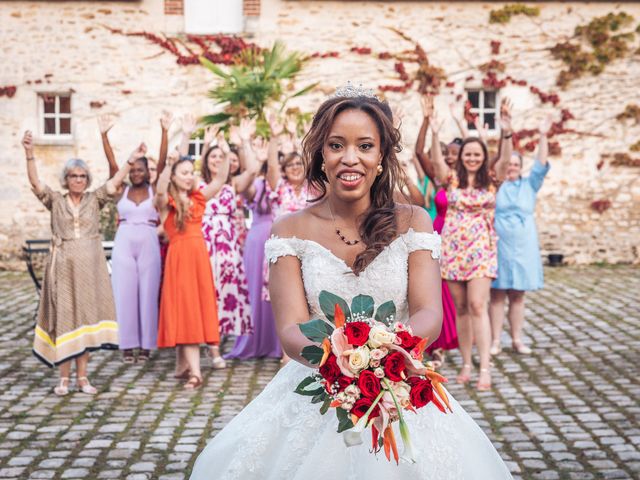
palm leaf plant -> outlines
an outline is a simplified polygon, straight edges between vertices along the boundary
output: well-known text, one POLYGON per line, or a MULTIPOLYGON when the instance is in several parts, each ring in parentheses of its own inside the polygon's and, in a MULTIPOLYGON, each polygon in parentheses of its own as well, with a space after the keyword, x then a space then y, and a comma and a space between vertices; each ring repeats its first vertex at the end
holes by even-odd
POLYGON ((222 108, 221 112, 203 117, 202 121, 205 125, 218 124, 225 126, 234 119, 246 116, 256 119, 257 134, 268 138, 269 132, 265 109, 276 107, 281 113, 290 99, 304 95, 313 89, 316 83, 296 91, 291 87, 296 77, 302 70, 307 60, 300 52, 287 52, 282 41, 276 41, 271 49, 249 48, 238 54, 235 64, 224 70, 204 57, 200 58, 201 63, 219 79, 220 83, 209 92, 209 97, 222 108))

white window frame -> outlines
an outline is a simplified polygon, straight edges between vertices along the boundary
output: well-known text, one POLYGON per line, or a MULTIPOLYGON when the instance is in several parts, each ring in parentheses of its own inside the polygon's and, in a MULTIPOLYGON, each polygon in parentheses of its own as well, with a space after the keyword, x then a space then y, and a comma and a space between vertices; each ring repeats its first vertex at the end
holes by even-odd
POLYGON ((184 0, 184 31, 188 34, 238 34, 243 33, 245 20, 244 13, 244 4, 243 0, 184 0))
MULTIPOLYGON (((471 107, 469 111, 473 114, 478 115, 482 125, 484 126, 485 122, 485 113, 494 113, 494 128, 488 129, 487 134, 495 134, 499 131, 500 97, 500 90, 485 89, 481 87, 473 88, 475 87, 465 88, 466 100, 469 101, 469 92, 478 92, 479 101, 478 102, 478 107, 471 107), (495 94, 495 106, 490 108, 484 108, 485 92, 491 92, 495 94)), ((468 131, 477 133, 477 131, 473 125, 469 124, 468 126, 468 131)))
POLYGON ((195 155, 187 154, 195 160, 200 158, 204 152, 204 141, 203 137, 196 137, 189 140, 189 151, 193 145, 195 151, 195 155))
POLYGON ((67 91, 49 92, 51 91, 42 91, 37 93, 38 111, 38 131, 39 143, 66 144, 73 142, 73 96, 71 92, 67 91), (44 96, 54 97, 54 113, 45 113, 44 100, 44 96), (60 113, 60 97, 68 97, 70 104, 70 113, 60 113), (45 119, 55 119, 55 133, 45 133, 45 119), (60 119, 70 119, 70 133, 60 133, 60 119))

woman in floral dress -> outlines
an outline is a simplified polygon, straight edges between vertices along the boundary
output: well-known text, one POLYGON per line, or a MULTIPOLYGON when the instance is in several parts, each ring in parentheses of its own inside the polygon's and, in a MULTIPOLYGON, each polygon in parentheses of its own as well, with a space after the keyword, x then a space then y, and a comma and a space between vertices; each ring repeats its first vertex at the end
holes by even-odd
MULTIPOLYGON (((248 287, 239 240, 239 233, 235 219, 237 206, 237 194, 241 193, 251 186, 255 177, 259 170, 259 165, 250 143, 251 135, 254 130, 250 122, 243 120, 239 129, 242 146, 238 155, 231 150, 223 137, 219 135, 217 145, 209 148, 203 157, 202 176, 204 182, 209 182, 224 158, 228 157, 230 161, 230 173, 234 168, 234 164, 238 165, 237 169, 242 167, 238 160, 243 159, 245 164, 242 172, 230 178, 220 191, 207 204, 202 224, 202 229, 210 256, 216 285, 220 331, 221 336, 236 335, 245 335, 251 333, 252 329, 248 287)), ((223 368, 227 365, 220 355, 218 346, 212 346, 211 351, 214 368, 223 368)))
MULTIPOLYGON (((432 117, 431 122, 433 147, 432 152, 436 180, 447 187, 448 208, 442 234, 443 242, 441 264, 442 277, 447 280, 456 307, 458 337, 463 363, 457 379, 458 383, 466 383, 470 381, 472 343, 475 338, 480 358, 480 370, 477 385, 478 391, 491 389, 490 360, 491 333, 488 312, 491 281, 497 277, 497 236, 493 227, 497 187, 490 178, 488 150, 484 142, 477 138, 468 138, 462 143, 455 168, 449 167, 442 156, 438 138, 440 125, 432 117)), ((512 153, 512 135, 510 117, 510 103, 504 100, 501 106, 501 155, 495 166, 497 182, 505 178, 507 165, 512 153)))

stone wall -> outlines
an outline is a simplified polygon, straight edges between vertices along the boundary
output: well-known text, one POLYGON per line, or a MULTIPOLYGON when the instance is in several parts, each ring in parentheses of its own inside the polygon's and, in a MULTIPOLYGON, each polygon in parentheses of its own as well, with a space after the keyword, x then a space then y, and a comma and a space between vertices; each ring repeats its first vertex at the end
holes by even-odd
MULTIPOLYGON (((444 68, 452 85, 438 98, 437 107, 446 117, 449 103, 480 79, 477 67, 494 57, 507 64, 506 74, 523 79, 545 91, 558 90, 561 101, 557 108, 541 104, 527 87, 506 87, 503 92, 515 101, 516 128, 534 128, 545 113, 567 108, 577 117, 567 126, 583 133, 561 135, 562 156, 551 159, 552 169, 539 195, 537 218, 543 253, 562 252, 569 262, 640 262, 640 168, 597 166, 602 154, 624 151, 640 137, 640 126, 615 120, 627 103, 639 103, 637 91, 640 63, 618 60, 597 77, 587 76, 572 83, 564 92, 553 86, 561 63, 552 59, 547 48, 572 34, 575 26, 612 11, 623 10, 640 20, 640 4, 582 3, 542 3, 540 18, 514 17, 508 25, 488 25, 489 10, 504 5, 500 2, 341 2, 262 0, 260 17, 252 27, 252 40, 263 46, 282 38, 290 47, 307 53, 337 51, 340 56, 313 59, 298 83, 320 82, 319 91, 298 102, 304 110, 312 110, 333 87, 349 80, 371 86, 399 83, 393 70, 394 61, 349 52, 351 47, 369 47, 375 52, 398 52, 413 46, 391 31, 390 27, 402 30, 422 44, 433 64, 444 68), (591 202, 599 199, 610 199, 612 207, 600 214, 590 209, 591 202), (502 41, 501 54, 492 57, 489 44, 492 39, 502 41)), ((95 118, 101 113, 114 113, 119 117, 110 135, 119 160, 124 161, 129 150, 144 139, 155 152, 159 141, 159 116, 162 109, 171 109, 177 116, 188 111, 201 116, 213 110, 205 94, 212 84, 212 76, 200 66, 179 66, 170 54, 143 38, 114 35, 105 26, 130 31, 179 34, 182 16, 166 15, 162 0, 147 0, 136 2, 48 2, 0 1, 0 42, 3 46, 2 59, 0 86, 16 85, 15 97, 0 97, 0 212, 0 249, 4 263, 12 265, 23 239, 48 236, 48 214, 29 191, 20 139, 23 130, 37 128, 37 92, 72 91, 74 141, 67 145, 38 145, 36 152, 42 179, 57 187, 57 174, 64 160, 75 155, 88 161, 98 181, 106 181, 106 165, 95 118)), ((392 104, 401 104, 404 111, 403 130, 407 151, 412 149, 421 115, 417 92, 386 94, 392 104)), ((447 122, 443 136, 447 139, 456 133, 452 122, 447 122)), ((177 142, 180 130, 176 124, 171 132, 171 142, 177 142)))

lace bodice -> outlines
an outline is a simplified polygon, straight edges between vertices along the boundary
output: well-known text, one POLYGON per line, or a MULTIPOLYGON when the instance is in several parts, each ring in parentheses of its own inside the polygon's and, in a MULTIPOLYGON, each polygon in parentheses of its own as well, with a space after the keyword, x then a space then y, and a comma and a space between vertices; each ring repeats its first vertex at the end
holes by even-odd
POLYGON ((391 242, 357 277, 343 260, 315 241, 295 238, 281 238, 273 236, 266 242, 265 249, 266 257, 270 263, 275 263, 281 256, 297 256, 301 263, 304 287, 311 318, 323 317, 318 300, 321 291, 325 290, 340 296, 350 304, 353 297, 362 294, 373 297, 376 307, 389 300, 394 302, 396 309, 396 320, 407 321, 408 317, 407 291, 408 287, 408 258, 410 253, 417 250, 430 250, 433 258, 437 260, 440 256, 440 236, 436 233, 416 232, 411 229, 391 242))

